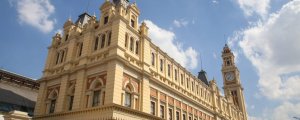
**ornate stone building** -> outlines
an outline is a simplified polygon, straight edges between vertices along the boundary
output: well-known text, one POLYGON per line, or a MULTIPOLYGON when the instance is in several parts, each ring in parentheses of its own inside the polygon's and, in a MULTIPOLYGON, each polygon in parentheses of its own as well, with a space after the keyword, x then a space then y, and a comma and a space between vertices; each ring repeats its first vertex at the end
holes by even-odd
POLYGON ((156 119, 181 120, 247 120, 247 115, 244 100, 242 87, 240 83, 239 72, 234 63, 234 56, 226 44, 224 48, 222 57, 224 62, 222 68, 224 79, 224 84, 225 96, 222 96, 214 80, 208 82, 205 71, 200 71, 198 77, 193 76, 193 75, 153 43, 148 36, 148 26, 144 23, 138 24, 140 12, 136 4, 130 4, 128 0, 106 0, 100 7, 101 14, 99 19, 86 13, 79 16, 78 20, 74 22, 70 19, 66 21, 63 27, 64 35, 57 34, 53 37, 53 41, 50 46, 43 76, 39 81, 40 87, 35 110, 35 119, 51 119, 78 120, 113 119, 136 120, 145 119, 152 120, 156 119))

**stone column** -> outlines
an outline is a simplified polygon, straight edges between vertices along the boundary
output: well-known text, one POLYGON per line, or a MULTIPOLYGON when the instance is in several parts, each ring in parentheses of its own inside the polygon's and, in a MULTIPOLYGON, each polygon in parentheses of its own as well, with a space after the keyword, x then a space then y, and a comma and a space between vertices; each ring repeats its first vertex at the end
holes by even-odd
POLYGON ((36 103, 35 105, 34 116, 39 115, 45 114, 46 107, 45 98, 47 94, 47 91, 46 82, 41 82, 39 88, 39 90, 36 103))
POLYGON ((145 76, 143 76, 142 81, 142 92, 141 90, 142 100, 141 98, 142 102, 142 106, 141 104, 142 108, 142 112, 149 113, 150 113, 150 88, 149 79, 145 76))
POLYGON ((84 101, 85 89, 84 91, 86 83, 85 80, 86 82, 85 78, 86 80, 85 74, 85 70, 81 70, 77 72, 76 82, 75 89, 73 104, 73 108, 74 110, 76 109, 85 108, 84 104, 85 105, 86 104, 82 101, 84 101))
POLYGON ((114 60, 115 61, 110 61, 107 66, 107 76, 106 91, 105 100, 104 104, 110 104, 112 103, 122 105, 121 100, 122 91, 123 85, 122 87, 123 77, 123 64, 121 62, 114 60))
POLYGON ((63 77, 62 75, 61 81, 59 93, 56 106, 55 109, 56 112, 60 112, 64 111, 64 109, 66 105, 66 94, 68 87, 67 89, 68 79, 69 78, 68 75, 64 75, 63 77))

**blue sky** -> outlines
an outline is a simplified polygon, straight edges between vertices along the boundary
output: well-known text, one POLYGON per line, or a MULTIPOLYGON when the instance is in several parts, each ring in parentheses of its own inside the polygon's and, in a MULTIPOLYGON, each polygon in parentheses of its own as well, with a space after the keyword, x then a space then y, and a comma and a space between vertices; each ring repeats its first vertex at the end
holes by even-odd
MULTIPOLYGON (((237 57, 237 65, 240 71, 246 100, 248 113, 251 120, 292 120, 294 116, 300 117, 300 46, 300 29, 300 0, 189 0, 136 0, 138 6, 141 12, 140 21, 145 20, 150 29, 150 35, 154 43, 163 43, 159 46, 168 53, 171 51, 176 51, 172 57, 187 67, 190 71, 196 75, 201 68, 200 61, 200 53, 202 58, 203 69, 206 70, 210 79, 215 78, 222 91, 221 60, 221 51, 226 41, 229 44, 237 57), (161 32, 166 34, 158 34, 161 32)), ((86 11, 92 14, 96 13, 97 19, 100 16, 99 9, 104 0, 4 0, 0 0, 1 15, 0 30, 1 36, 0 43, 0 68, 15 72, 29 77, 37 79, 41 77, 47 54, 47 47, 50 45, 52 36, 61 29, 65 21, 69 18, 75 21, 78 15, 86 11)))

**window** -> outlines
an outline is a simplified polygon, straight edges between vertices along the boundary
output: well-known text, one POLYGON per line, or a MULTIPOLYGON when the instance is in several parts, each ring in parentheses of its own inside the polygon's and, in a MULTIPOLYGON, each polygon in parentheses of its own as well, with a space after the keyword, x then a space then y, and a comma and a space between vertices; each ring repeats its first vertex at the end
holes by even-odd
POLYGON ((135 28, 133 27, 135 27, 135 22, 132 18, 131 21, 131 27, 135 28))
POLYGON ((73 100, 74 100, 74 96, 72 95, 73 96, 69 96, 69 106, 68 110, 72 110, 73 100))
POLYGON ((155 54, 154 53, 150 54, 152 55, 151 58, 151 62, 153 67, 155 64, 155 54))
POLYGON ((59 62, 60 52, 57 52, 56 59, 56 64, 60 63, 59 62))
POLYGON ((52 99, 54 100, 51 100, 50 104, 50 108, 49 113, 54 113, 56 103, 56 99, 52 99))
POLYGON ((125 106, 127 107, 131 107, 131 94, 127 92, 125 92, 125 106))
POLYGON ((82 55, 82 51, 83 43, 79 43, 78 46, 78 56, 80 57, 82 55))
POLYGON ((160 59, 160 71, 163 72, 163 59, 160 59))
POLYGON ((171 66, 172 65, 168 64, 168 74, 169 78, 171 74, 170 72, 171 66))
POLYGON ((183 86, 183 74, 181 74, 181 83, 183 86))
POLYGON ((65 41, 67 41, 69 37, 68 33, 67 35, 66 33, 65 41))
POLYGON ((139 41, 136 41, 136 54, 139 54, 139 41))
POLYGON ((187 79, 187 83, 186 84, 188 89, 189 87, 189 81, 187 77, 186 81, 187 79))
POLYGON ((194 90, 194 82, 192 80, 192 86, 191 84, 192 90, 193 92, 194 90))
POLYGON ((134 47, 134 40, 131 36, 130 41, 130 50, 133 51, 134 47))
POLYGON ((105 45, 105 35, 102 35, 101 42, 101 47, 102 49, 105 45))
POLYGON ((111 42, 111 39, 112 33, 110 32, 109 31, 108 40, 107 46, 110 46, 111 42))
POLYGON ((107 24, 108 22, 108 18, 110 17, 106 16, 104 19, 104 24, 107 24))
POLYGON ((175 76, 175 81, 177 81, 177 69, 175 69, 175 74, 174 72, 175 76))
POLYGON ((96 37, 94 46, 94 50, 97 50, 98 49, 99 37, 96 37))
POLYGON ((61 63, 64 61, 65 51, 63 50, 61 55, 60 62, 61 63))
POLYGON ((155 115, 155 102, 151 101, 151 114, 154 115, 155 115))
POLYGON ((192 120, 192 116, 189 116, 189 120, 192 120))
POLYGON ((184 114, 183 113, 182 120, 186 120, 186 115, 184 114))
POLYGON ((97 90, 93 92, 93 98, 92 107, 98 106, 100 102, 100 90, 97 90))
POLYGON ((169 120, 173 120, 173 111, 170 107, 169 110, 169 120))
POLYGON ((125 37, 125 46, 127 49, 128 41, 128 34, 126 32, 125 37))
POLYGON ((160 117, 163 118, 164 118, 165 114, 164 116, 165 110, 165 109, 163 105, 160 105, 160 117))
POLYGON ((198 85, 196 85, 196 90, 198 92, 196 92, 198 96, 199 92, 198 85))
POLYGON ((176 111, 176 120, 180 120, 180 118, 179 111, 176 111))

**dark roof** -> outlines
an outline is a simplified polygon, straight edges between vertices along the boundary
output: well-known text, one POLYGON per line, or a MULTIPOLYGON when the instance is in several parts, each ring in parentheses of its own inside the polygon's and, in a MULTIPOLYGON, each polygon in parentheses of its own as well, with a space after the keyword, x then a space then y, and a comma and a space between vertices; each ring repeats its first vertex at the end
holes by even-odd
POLYGON ((24 106, 30 108, 34 108, 35 104, 35 102, 28 99, 27 98, 17 94, 11 91, 0 88, 0 102, 3 103, 13 104, 15 105, 24 106))
POLYGON ((76 23, 78 26, 80 22, 81 26, 81 27, 87 23, 89 22, 87 21, 91 19, 89 18, 93 17, 86 12, 82 13, 84 14, 79 15, 77 20, 76 23))
POLYGON ((198 74, 198 79, 199 79, 207 85, 209 85, 209 84, 206 73, 204 70, 201 70, 198 74))
POLYGON ((39 83, 37 81, 27 77, 25 77, 21 75, 11 72, 1 69, 0 70, 0 82, 3 81, 4 81, 20 85, 20 86, 29 87, 27 88, 37 89, 38 91, 39 87, 39 83))

